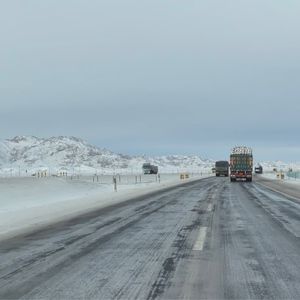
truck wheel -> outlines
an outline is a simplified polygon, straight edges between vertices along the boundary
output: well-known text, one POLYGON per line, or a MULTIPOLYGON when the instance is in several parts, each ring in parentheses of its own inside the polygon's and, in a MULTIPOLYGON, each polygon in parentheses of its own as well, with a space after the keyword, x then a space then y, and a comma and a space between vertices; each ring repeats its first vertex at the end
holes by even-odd
POLYGON ((232 181, 230 182, 235 182, 237 180, 233 178, 229 179, 232 181))

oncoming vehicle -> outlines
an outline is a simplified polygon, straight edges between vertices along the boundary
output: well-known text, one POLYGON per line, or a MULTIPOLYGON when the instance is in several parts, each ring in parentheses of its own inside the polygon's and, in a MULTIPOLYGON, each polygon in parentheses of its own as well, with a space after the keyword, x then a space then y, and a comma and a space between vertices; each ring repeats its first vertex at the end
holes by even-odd
POLYGON ((226 178, 229 174, 229 165, 228 161, 217 161, 215 164, 215 173, 217 177, 222 176, 226 176, 226 178))
POLYGON ((142 167, 144 175, 145 174, 158 174, 158 167, 150 164, 151 163, 144 163, 142 167))

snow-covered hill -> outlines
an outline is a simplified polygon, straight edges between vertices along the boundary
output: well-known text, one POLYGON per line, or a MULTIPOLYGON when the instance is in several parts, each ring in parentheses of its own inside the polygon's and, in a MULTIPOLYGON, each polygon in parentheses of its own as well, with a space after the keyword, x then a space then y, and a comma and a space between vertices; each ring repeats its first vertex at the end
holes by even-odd
POLYGON ((159 166, 160 172, 174 172, 186 170, 197 171, 211 168, 214 162, 211 160, 202 159, 198 156, 189 156, 175 155, 154 157, 122 155, 114 153, 106 149, 102 149, 89 144, 83 140, 75 137, 62 137, 41 138, 30 136, 17 136, 12 139, 8 139, 0 142, 0 173, 5 175, 22 175, 34 173, 38 171, 46 171, 54 174, 61 171, 66 171, 69 173, 93 173, 97 172, 112 173, 118 173, 141 172, 141 167, 144 162, 149 162, 159 166))

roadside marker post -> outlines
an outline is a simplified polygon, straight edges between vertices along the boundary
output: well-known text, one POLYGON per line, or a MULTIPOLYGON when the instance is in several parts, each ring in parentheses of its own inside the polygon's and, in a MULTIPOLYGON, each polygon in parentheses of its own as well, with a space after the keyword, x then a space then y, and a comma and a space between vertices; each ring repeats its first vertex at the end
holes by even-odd
POLYGON ((117 192, 117 180, 115 176, 113 177, 114 191, 117 192))

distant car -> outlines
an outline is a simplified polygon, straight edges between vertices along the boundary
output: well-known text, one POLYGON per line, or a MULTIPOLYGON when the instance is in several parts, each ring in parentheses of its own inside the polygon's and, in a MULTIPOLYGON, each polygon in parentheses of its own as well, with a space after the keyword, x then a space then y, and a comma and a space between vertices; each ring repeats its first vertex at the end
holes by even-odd
POLYGON ((255 173, 258 174, 262 174, 263 172, 263 170, 262 166, 256 166, 255 169, 255 173))
POLYGON ((144 175, 145 174, 158 174, 158 167, 150 164, 151 163, 144 163, 142 167, 144 175))

